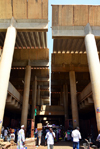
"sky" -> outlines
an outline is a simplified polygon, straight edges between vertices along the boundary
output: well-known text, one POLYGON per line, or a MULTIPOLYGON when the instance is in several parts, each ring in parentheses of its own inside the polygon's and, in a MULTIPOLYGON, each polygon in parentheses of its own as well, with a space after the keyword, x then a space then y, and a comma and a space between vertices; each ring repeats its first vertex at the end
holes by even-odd
MULTIPOLYGON (((51 79, 51 54, 53 51, 53 47, 52 32, 52 28, 51 30, 52 24, 52 6, 50 6, 54 4, 55 5, 70 5, 74 4, 79 5, 100 5, 100 0, 48 0, 48 21, 49 19, 48 26, 47 41, 48 41, 47 44, 49 46, 47 46, 49 49, 49 71, 50 69, 49 73, 50 81, 51 79)), ((50 90, 49 94, 50 96, 50 103, 49 103, 51 106, 51 80, 49 84, 50 90)))

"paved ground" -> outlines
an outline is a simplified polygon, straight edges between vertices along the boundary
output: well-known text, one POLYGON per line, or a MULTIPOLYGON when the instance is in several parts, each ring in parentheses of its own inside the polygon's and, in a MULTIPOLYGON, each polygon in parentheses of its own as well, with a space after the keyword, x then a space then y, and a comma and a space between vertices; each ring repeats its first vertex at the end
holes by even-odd
MULTIPOLYGON (((72 149, 73 148, 72 144, 73 146, 72 142, 65 142, 61 141, 59 142, 54 145, 54 149, 72 149)), ((37 149, 47 149, 47 146, 43 147, 45 146, 41 146, 39 147, 34 148, 37 149)), ((83 147, 80 148, 83 149, 83 147)))
MULTIPOLYGON (((54 149, 72 149, 72 142, 65 142, 61 141, 59 142, 54 145, 54 149)), ((47 149, 47 146, 40 146, 38 147, 27 147, 27 149, 47 149)), ((16 149, 16 147, 11 147, 8 149, 16 149)), ((81 148, 82 149, 83 149, 82 145, 81 148)))

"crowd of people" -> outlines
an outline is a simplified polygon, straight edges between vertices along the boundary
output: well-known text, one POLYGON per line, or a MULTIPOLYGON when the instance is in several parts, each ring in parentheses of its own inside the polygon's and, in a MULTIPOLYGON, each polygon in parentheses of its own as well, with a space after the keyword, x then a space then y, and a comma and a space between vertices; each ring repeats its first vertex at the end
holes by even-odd
POLYGON ((6 127, 5 129, 3 125, 2 127, 1 134, 0 138, 4 140, 5 141, 9 141, 13 140, 13 141, 17 142, 17 138, 19 129, 18 128, 14 129, 6 127))
MULTIPOLYGON (((69 127, 67 131, 64 131, 64 129, 58 128, 57 129, 53 128, 53 129, 49 127, 50 128, 45 127, 47 128, 43 128, 43 130, 41 132, 41 137, 43 136, 45 139, 45 146, 47 143, 47 149, 53 149, 54 143, 55 142, 57 142, 61 140, 66 141, 72 141, 73 143, 73 149, 77 148, 78 149, 79 149, 80 145, 80 139, 82 139, 80 131, 80 129, 81 128, 77 127, 73 130, 70 128, 69 127)), ((100 147, 100 130, 96 140, 95 139, 95 144, 92 137, 92 135, 89 135, 91 136, 87 138, 89 143, 90 143, 90 145, 96 144, 99 149, 100 147)), ((36 136, 38 141, 38 135, 35 135, 35 138, 36 136)), ((38 131, 34 132, 37 134, 38 134, 38 131)))
MULTIPOLYGON (((47 144, 47 149, 53 149, 55 138, 58 137, 58 141, 57 139, 58 142, 60 138, 63 139, 63 137, 65 142, 65 138, 66 137, 67 138, 69 139, 67 140, 71 140, 72 137, 73 139, 73 149, 77 148, 78 149, 79 149, 79 139, 81 139, 81 135, 79 131, 79 127, 78 127, 74 130, 73 131, 69 130, 68 131, 64 133, 65 132, 61 129, 55 129, 53 130, 50 126, 49 129, 45 128, 47 129, 43 129, 42 133, 43 133, 44 138, 45 136, 45 141, 47 144), (65 136, 64 138, 64 134, 65 136)), ((38 134, 37 128, 35 131, 35 134, 38 134)), ((37 137, 37 135, 34 136, 37 137)))
MULTIPOLYGON (((79 149, 79 140, 82 139, 79 127, 77 127, 77 128, 73 130, 69 128, 67 131, 63 131, 65 130, 61 128, 51 128, 49 125, 48 127, 44 127, 43 130, 39 130, 35 129, 34 133, 34 137, 37 138, 37 145, 40 146, 41 144, 41 138, 44 138, 44 142, 46 146, 47 144, 47 149, 53 149, 54 143, 56 141, 62 140, 65 141, 73 141, 73 149, 77 148, 78 149, 79 149)), ((21 129, 15 128, 17 129, 6 128, 2 127, 1 135, 1 139, 5 139, 3 140, 8 141, 14 140, 13 141, 17 142, 17 149, 21 149, 25 147, 25 129, 23 124, 21 127, 21 129)), ((98 145, 98 149, 100 146, 100 130, 99 133, 97 137, 98 145)), ((92 140, 88 140, 91 142, 92 144, 92 140)))

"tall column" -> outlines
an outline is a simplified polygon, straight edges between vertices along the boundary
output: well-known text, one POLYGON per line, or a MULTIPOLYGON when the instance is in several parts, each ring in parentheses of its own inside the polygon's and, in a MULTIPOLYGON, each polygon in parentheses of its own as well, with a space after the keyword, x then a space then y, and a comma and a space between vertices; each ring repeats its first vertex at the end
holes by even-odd
POLYGON ((64 97, 64 106, 65 116, 65 120, 68 119, 68 90, 67 85, 63 85, 64 97))
POLYGON ((38 101, 38 105, 40 105, 40 85, 38 85, 38 93, 37 97, 38 101))
POLYGON ((76 89, 76 85, 75 72, 74 71, 70 71, 69 73, 70 83, 70 88, 71 96, 71 100, 72 114, 73 124, 73 128, 77 127, 78 125, 79 127, 79 122, 78 113, 78 109, 77 100, 76 89))
POLYGON ((25 82, 24 87, 23 100, 22 107, 21 120, 21 125, 24 125, 26 129, 27 127, 27 123, 28 111, 29 99, 30 87, 31 73, 31 66, 27 65, 29 66, 26 66, 25 75, 25 82))
POLYGON ((90 75, 91 81, 92 90, 93 94, 94 104, 96 116, 97 124, 98 131, 100 131, 100 66, 99 59, 98 55, 97 48, 94 35, 92 34, 87 34, 85 37, 85 43, 87 55, 87 57, 89 68, 90 75))
MULTIPOLYGON (((8 27, 6 35, 4 44, 3 51, 0 64, 0 119, 3 120, 4 113, 6 100, 8 86, 10 74, 12 62, 13 57, 14 49, 16 38, 16 28, 12 26, 8 27)), ((1 132, 2 122, 0 125, 0 134, 1 132)))
POLYGON ((36 102, 37 88, 37 77, 35 76, 33 83, 32 96, 32 111, 31 118, 34 119, 34 123, 35 121, 35 110, 36 102))

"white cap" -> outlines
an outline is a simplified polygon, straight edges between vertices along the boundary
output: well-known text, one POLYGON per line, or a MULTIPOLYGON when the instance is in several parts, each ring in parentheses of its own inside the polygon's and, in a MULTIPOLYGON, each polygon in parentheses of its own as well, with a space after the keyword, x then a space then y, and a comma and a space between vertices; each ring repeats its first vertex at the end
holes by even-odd
POLYGON ((22 125, 21 128, 24 128, 24 125, 22 125))

